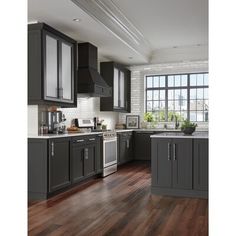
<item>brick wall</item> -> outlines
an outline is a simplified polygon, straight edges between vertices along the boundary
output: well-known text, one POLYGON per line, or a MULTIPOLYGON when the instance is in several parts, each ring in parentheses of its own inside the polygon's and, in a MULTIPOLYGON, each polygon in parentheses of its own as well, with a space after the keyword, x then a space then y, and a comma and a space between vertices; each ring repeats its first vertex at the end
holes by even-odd
MULTIPOLYGON (((157 75, 185 73, 202 72, 208 72, 208 61, 195 61, 193 62, 184 62, 178 63, 162 64, 150 65, 134 66, 130 67, 131 73, 131 114, 140 116, 140 121, 143 121, 143 117, 145 109, 145 86, 144 79, 146 75, 156 74, 157 75)), ((119 113, 119 123, 126 123, 126 117, 127 113, 119 113)))

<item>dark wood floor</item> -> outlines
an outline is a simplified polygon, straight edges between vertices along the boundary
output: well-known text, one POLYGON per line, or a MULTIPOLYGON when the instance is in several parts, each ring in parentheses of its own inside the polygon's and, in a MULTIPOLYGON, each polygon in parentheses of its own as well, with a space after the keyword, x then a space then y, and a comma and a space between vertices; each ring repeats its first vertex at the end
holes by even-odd
POLYGON ((168 197, 151 195, 150 190, 151 179, 150 178, 150 164, 143 162, 128 163, 117 172, 103 179, 101 178, 89 181, 81 186, 56 196, 48 200, 29 204, 28 213, 28 225, 29 235, 52 236, 64 235, 68 236, 77 235, 92 236, 109 235, 113 236, 118 235, 129 236, 133 235, 138 236, 146 235, 150 236, 154 235, 167 236, 203 236, 208 235, 208 201, 203 199, 168 197))

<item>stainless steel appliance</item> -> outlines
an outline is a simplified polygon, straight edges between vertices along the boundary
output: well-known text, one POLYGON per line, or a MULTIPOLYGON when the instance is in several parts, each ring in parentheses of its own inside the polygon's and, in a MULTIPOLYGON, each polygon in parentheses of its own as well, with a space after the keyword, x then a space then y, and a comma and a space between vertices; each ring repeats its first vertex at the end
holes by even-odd
POLYGON ((93 129, 94 127, 94 123, 93 119, 76 119, 78 118, 74 119, 74 123, 76 127, 83 128, 89 128, 93 129))
POLYGON ((65 132, 65 128, 64 121, 66 120, 64 114, 63 115, 62 111, 57 111, 49 112, 51 111, 46 111, 46 124, 48 127, 48 133, 63 133, 65 132))
POLYGON ((103 171, 102 176, 104 177, 117 171, 117 136, 115 131, 107 131, 103 132, 103 171))

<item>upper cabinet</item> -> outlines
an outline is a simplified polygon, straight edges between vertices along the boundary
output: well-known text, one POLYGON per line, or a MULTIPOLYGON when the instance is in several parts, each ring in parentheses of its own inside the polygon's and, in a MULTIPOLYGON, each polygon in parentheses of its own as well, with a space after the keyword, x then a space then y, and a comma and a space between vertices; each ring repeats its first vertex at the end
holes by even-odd
POLYGON ((100 73, 103 78, 109 86, 111 86, 113 90, 112 95, 111 97, 102 97, 100 101, 100 110, 103 111, 111 111, 126 112, 130 112, 130 92, 131 94, 130 85, 130 71, 123 66, 114 62, 104 62, 100 63, 100 73))
POLYGON ((28 104, 32 105, 39 104, 57 105, 64 107, 71 107, 77 105, 77 96, 75 88, 76 70, 76 41, 47 25, 42 23, 28 25, 28 104))

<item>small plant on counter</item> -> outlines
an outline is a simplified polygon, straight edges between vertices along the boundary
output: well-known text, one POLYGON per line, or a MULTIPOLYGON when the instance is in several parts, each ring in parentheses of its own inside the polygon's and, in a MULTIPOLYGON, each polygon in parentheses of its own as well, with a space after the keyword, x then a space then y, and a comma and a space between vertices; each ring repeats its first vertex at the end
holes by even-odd
POLYGON ((148 112, 147 111, 144 115, 144 120, 148 122, 153 122, 154 121, 154 117, 152 113, 148 112))
POLYGON ((195 130, 197 126, 197 124, 195 123, 190 122, 187 118, 186 120, 184 120, 181 126, 181 132, 182 130, 185 134, 189 134, 189 135, 193 133, 195 130))

